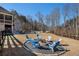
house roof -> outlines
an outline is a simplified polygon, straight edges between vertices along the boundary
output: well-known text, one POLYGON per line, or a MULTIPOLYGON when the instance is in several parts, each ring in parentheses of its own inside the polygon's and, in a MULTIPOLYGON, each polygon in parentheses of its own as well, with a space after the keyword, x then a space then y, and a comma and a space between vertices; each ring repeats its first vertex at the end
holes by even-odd
POLYGON ((10 12, 6 9, 0 6, 0 12, 6 13, 9 14, 13 14, 10 12))

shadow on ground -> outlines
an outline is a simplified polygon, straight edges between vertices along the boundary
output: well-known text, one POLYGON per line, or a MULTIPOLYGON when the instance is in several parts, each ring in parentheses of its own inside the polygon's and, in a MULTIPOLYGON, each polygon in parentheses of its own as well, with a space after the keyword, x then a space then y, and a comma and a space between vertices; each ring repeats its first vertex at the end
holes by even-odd
POLYGON ((3 56, 35 56, 37 55, 23 48, 23 43, 17 39, 12 35, 6 35, 5 37, 4 35, 2 46, 1 50, 2 49, 0 52, 0 55, 3 56), (5 41, 7 44, 5 46, 5 41), (3 47, 6 46, 7 46, 7 48, 3 47), (20 46, 20 47, 19 48, 19 46, 20 46))

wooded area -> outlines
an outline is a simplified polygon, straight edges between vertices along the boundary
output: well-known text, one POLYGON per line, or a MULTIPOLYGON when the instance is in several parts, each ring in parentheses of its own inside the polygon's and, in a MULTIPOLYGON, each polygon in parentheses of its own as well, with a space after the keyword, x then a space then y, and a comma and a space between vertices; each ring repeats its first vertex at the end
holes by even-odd
POLYGON ((46 31, 59 35, 73 38, 78 39, 79 35, 79 4, 64 4, 63 8, 62 9, 59 7, 54 7, 54 9, 49 13, 51 14, 45 15, 40 12, 36 13, 35 15, 36 19, 35 19, 30 15, 27 16, 21 15, 15 10, 12 10, 12 12, 16 17, 16 21, 18 17, 19 21, 20 19, 21 27, 18 31, 18 32, 23 33, 25 33, 33 31, 39 31, 48 32, 46 31))

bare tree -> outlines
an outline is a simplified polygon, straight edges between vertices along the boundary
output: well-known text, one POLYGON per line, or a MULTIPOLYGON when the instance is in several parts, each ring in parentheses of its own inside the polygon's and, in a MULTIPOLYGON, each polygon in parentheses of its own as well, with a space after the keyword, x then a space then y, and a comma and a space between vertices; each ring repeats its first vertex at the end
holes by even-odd
POLYGON ((76 22, 75 26, 76 28, 75 27, 76 33, 76 37, 78 37, 78 22, 79 10, 79 4, 74 4, 74 6, 73 6, 76 18, 76 22))
POLYGON ((28 15, 27 18, 30 23, 30 29, 31 31, 34 30, 34 18, 33 20, 32 16, 28 15))
POLYGON ((57 27, 59 26, 60 22, 60 8, 56 7, 58 8, 54 8, 50 15, 51 23, 52 21, 51 26, 53 30, 54 28, 54 33, 57 33, 57 27))
POLYGON ((40 29, 41 27, 41 31, 43 31, 44 19, 43 20, 44 16, 42 13, 38 12, 36 15, 36 17, 37 17, 39 22, 41 25, 40 29))
POLYGON ((66 27, 65 24, 66 26, 66 21, 70 19, 71 16, 70 13, 71 15, 70 10, 70 4, 65 4, 64 7, 63 13, 64 17, 63 15, 64 18, 64 27, 63 32, 65 33, 62 33, 66 35, 64 36, 70 36, 70 30, 71 28, 70 24, 68 27, 69 28, 70 28, 70 29, 66 29, 68 28, 66 27), (68 31, 69 31, 69 32, 68 33, 68 31))
POLYGON ((45 19, 45 23, 48 28, 47 30, 50 31, 51 27, 50 29, 51 25, 51 22, 50 15, 46 15, 45 19))

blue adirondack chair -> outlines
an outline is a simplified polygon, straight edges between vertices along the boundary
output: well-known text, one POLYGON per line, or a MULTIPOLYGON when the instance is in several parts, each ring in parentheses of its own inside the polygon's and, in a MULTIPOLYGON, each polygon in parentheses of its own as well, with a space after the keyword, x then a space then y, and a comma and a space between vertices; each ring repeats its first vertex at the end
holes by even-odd
POLYGON ((52 44, 48 44, 48 47, 53 51, 58 51, 56 50, 64 51, 66 49, 62 46, 61 45, 59 40, 54 41, 52 44))
POLYGON ((29 38, 25 43, 29 44, 28 43, 30 42, 34 48, 39 48, 40 46, 39 41, 38 40, 34 40, 31 38, 29 38))

